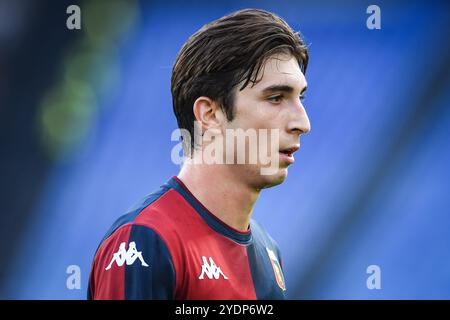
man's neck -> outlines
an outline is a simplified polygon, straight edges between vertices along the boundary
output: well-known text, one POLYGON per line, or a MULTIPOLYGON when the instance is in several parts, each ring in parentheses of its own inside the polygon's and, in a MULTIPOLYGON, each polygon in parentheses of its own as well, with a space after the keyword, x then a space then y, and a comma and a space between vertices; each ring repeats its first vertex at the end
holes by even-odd
POLYGON ((211 212, 222 221, 231 227, 240 231, 247 231, 250 223, 254 205, 259 196, 260 191, 254 189, 247 185, 238 177, 234 176, 227 165, 193 164, 188 160, 183 166, 178 177, 186 186, 195 197, 211 212))

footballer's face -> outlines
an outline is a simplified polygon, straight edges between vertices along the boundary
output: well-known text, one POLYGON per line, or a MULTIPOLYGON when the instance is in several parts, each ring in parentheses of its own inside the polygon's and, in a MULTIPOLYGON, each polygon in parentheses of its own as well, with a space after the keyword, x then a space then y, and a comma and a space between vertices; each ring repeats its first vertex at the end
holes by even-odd
MULTIPOLYGON (((286 55, 274 55, 267 60, 258 77, 258 82, 254 85, 249 85, 241 91, 236 90, 234 103, 235 113, 234 119, 226 123, 224 129, 241 129, 245 131, 249 129, 257 133, 258 147, 252 149, 249 145, 251 139, 246 139, 246 164, 235 164, 228 167, 233 173, 253 187, 259 189, 270 187, 282 183, 287 175, 288 167, 294 163, 294 154, 300 146, 300 135, 310 131, 310 123, 305 109, 302 102, 307 85, 305 77, 301 70, 297 61, 294 57, 286 55), (256 152, 257 163, 249 164, 250 152, 256 152), (261 149, 263 144, 267 144, 265 148, 261 149), (269 158, 271 163, 266 163, 269 158), (261 168, 266 168, 265 173, 261 168), (264 135, 268 141, 264 140, 264 135)), ((236 152, 243 152, 237 147, 234 152, 236 157, 236 152)))

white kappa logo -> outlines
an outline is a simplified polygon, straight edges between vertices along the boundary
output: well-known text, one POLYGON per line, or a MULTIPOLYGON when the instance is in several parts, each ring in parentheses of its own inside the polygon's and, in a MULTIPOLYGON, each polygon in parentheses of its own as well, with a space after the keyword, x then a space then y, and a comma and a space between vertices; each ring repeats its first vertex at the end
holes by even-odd
POLYGON ((220 275, 222 275, 225 280, 228 280, 228 278, 222 271, 215 263, 211 257, 209 257, 209 264, 206 257, 202 255, 203 264, 201 273, 198 279, 204 279, 204 275, 206 274, 206 276, 210 279, 219 279, 220 275))
POLYGON ((129 243, 128 251, 126 248, 126 242, 121 243, 117 252, 113 254, 113 258, 109 264, 104 270, 109 270, 115 261, 120 268, 126 261, 126 265, 132 265, 136 259, 139 259, 143 267, 147 267, 149 266, 144 260, 141 251, 137 251, 136 244, 134 241, 129 243))

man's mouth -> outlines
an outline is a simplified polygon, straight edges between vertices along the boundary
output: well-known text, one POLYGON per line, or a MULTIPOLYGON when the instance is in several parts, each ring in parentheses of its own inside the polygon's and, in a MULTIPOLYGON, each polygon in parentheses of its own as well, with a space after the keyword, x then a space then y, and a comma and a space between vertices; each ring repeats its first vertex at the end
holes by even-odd
POLYGON ((293 155, 299 148, 299 146, 292 146, 294 147, 290 147, 282 149, 279 152, 281 156, 282 160, 284 160, 290 164, 294 163, 295 159, 294 159, 293 155))
POLYGON ((292 156, 297 150, 298 152, 299 147, 300 146, 295 146, 291 147, 283 149, 280 150, 280 153, 287 154, 285 155, 292 156))

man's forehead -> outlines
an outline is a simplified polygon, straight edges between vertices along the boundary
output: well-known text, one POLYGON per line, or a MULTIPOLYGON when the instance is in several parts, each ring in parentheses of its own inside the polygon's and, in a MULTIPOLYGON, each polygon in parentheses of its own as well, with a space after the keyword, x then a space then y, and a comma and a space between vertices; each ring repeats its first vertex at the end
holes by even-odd
POLYGON ((287 85, 292 87, 297 88, 301 91, 307 85, 305 77, 299 66, 298 61, 293 57, 288 58, 284 57, 274 57, 267 60, 262 71, 262 77, 258 83, 252 88, 257 89, 262 89, 268 86, 277 85, 287 85))

